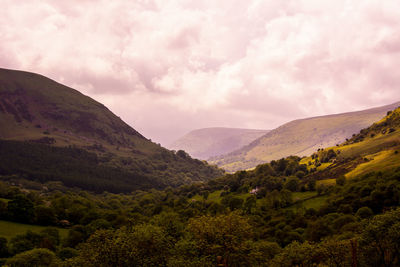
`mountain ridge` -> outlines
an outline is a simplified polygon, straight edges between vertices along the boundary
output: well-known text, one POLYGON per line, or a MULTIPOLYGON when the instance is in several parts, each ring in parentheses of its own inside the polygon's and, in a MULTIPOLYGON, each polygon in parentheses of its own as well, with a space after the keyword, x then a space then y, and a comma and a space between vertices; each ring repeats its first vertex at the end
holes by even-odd
POLYGON ((320 147, 328 147, 342 142, 363 128, 368 126, 383 117, 388 111, 400 106, 400 101, 392 104, 365 110, 320 116, 295 120, 287 123, 275 129, 255 140, 250 144, 228 154, 212 158, 209 160, 228 171, 234 171, 251 168, 259 164, 291 155, 304 156, 312 152, 320 147))
POLYGON ((169 148, 176 150, 182 149, 194 157, 206 160, 212 157, 228 153, 249 143, 270 130, 268 130, 237 128, 221 127, 210 127, 206 128, 196 129, 189 132, 172 143, 169 148))
MULTIPOLYGON (((107 186, 102 186, 97 190, 106 190, 113 187, 112 182, 120 179, 121 185, 113 191, 142 189, 139 183, 133 180, 137 179, 144 181, 145 188, 149 188, 153 185, 158 188, 169 186, 177 186, 198 181, 203 181, 221 175, 222 171, 201 161, 192 158, 183 151, 172 152, 149 140, 123 121, 102 104, 76 90, 63 85, 41 75, 28 72, 0 69, 0 140, 23 142, 15 146, 21 150, 15 155, 21 163, 27 162, 25 168, 9 168, 5 165, 0 175, 11 175, 18 171, 16 174, 31 177, 37 177, 35 166, 32 162, 40 162, 40 155, 44 153, 59 158, 77 157, 88 166, 93 168, 92 178, 90 172, 80 180, 89 179, 92 183, 97 181, 93 177, 100 177, 107 186), (109 168, 104 172, 112 174, 123 172, 115 177, 103 177, 100 168, 109 168), (45 146, 77 149, 72 152, 61 149, 49 149, 45 146), (30 158, 26 151, 30 151, 39 158, 30 158), (34 146, 24 142, 37 143, 34 146), (116 168, 121 171, 115 173, 116 168), (97 160, 87 160, 92 158, 97 160)), ((81 183, 75 176, 64 174, 64 181, 70 185, 82 186, 89 183, 81 183)), ((45 175, 49 179, 55 179, 56 175, 50 166, 45 175)), ((56 162, 62 168, 62 159, 56 162)), ((3 143, 4 147, 9 147, 10 143, 3 143)), ((49 157, 48 162, 54 162, 49 157)))

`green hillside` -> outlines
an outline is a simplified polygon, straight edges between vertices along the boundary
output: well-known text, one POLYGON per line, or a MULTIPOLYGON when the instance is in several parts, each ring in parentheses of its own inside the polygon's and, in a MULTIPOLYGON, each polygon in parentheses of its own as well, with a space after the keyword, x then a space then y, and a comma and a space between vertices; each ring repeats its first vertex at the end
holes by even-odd
MULTIPOLYGON (((12 176, 3 178, 8 182, 0 183, 0 219, 16 222, 27 221, 36 225, 69 225, 68 234, 55 239, 57 232, 50 230, 33 233, 29 232, 8 239, 0 237, 0 262, 8 264, 49 260, 54 266, 215 266, 222 263, 228 266, 270 266, 274 267, 291 266, 400 266, 400 224, 400 107, 383 118, 341 144, 317 150, 307 157, 290 156, 259 165, 254 170, 237 172, 204 182, 159 190, 154 189, 123 194, 104 193, 100 194, 65 187, 47 182, 43 184, 12 176)), ((83 163, 96 160, 91 154, 84 157, 70 147, 65 153, 72 164, 78 164, 73 158, 83 163)), ((46 168, 36 161, 29 169, 37 165, 37 172, 46 168)), ((41 151, 46 154, 52 151, 41 151)), ((46 175, 38 173, 38 177, 46 175)))
POLYGON ((213 157, 229 153, 248 144, 270 131, 266 130, 243 129, 235 128, 229 128, 217 127, 215 128, 210 128, 198 129, 190 132, 180 138, 168 147, 175 150, 183 150, 190 154, 193 157, 206 160, 213 157))
POLYGON ((296 120, 283 125, 273 130, 244 147, 229 154, 218 157, 212 158, 211 162, 221 167, 230 172, 239 170, 252 168, 259 164, 291 155, 304 156, 309 155, 319 148, 328 147, 333 146, 344 141, 355 133, 377 121, 383 117, 387 111, 392 110, 400 105, 399 102, 394 104, 385 106, 361 111, 296 120))
POLYGON ((61 181, 69 186, 74 186, 97 191, 128 192, 135 189, 158 188, 169 186, 176 186, 197 181, 204 181, 222 174, 221 170, 192 158, 182 151, 172 152, 148 140, 116 116, 103 105, 77 91, 37 74, 19 71, 0 69, 0 135, 2 150, 0 154, 0 175, 19 175, 28 179, 61 181))

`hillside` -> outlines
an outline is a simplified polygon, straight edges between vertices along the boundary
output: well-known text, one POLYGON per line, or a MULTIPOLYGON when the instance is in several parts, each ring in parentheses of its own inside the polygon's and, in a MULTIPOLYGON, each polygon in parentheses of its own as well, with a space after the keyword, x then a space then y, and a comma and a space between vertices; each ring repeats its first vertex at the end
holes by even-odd
POLYGON ((270 131, 266 130, 260 130, 248 129, 230 128, 216 127, 214 128, 207 128, 194 130, 181 137, 168 147, 171 149, 178 150, 183 150, 190 154, 193 157, 206 160, 209 158, 229 153, 233 151, 249 144, 261 136, 270 131))
POLYGON ((19 71, 0 69, 0 137, 3 147, 0 174, 7 175, 17 174, 31 178, 38 177, 43 180, 60 179, 67 184, 93 190, 111 190, 115 192, 155 187, 160 188, 168 186, 175 186, 196 181, 203 181, 221 175, 221 171, 198 160, 193 159, 183 152, 174 153, 151 142, 116 116, 103 105, 77 91, 37 74, 19 71), (78 159, 73 169, 68 167, 62 168, 63 172, 53 166, 46 166, 42 169, 35 168, 35 164, 42 161, 55 163, 52 159, 58 158, 57 164, 70 164, 69 157, 78 159), (9 161, 20 162, 20 166, 9 166, 3 162, 9 161), (14 159, 8 158, 5 152, 6 148, 14 153, 14 159), (9 141, 17 141, 21 143, 13 143, 9 141), (46 175, 40 177, 40 172, 46 175), (57 169, 61 173, 54 173, 57 169), (96 178, 101 177, 101 181, 96 178))
POLYGON ((230 266, 270 266, 274 267, 291 266, 399 266, 400 220, 400 107, 348 140, 336 146, 319 149, 307 157, 291 156, 259 165, 254 170, 240 171, 201 183, 186 185, 174 189, 138 191, 127 194, 95 194, 80 190, 69 190, 52 183, 46 183, 46 190, 37 183, 14 177, 6 183, 0 182, 0 217, 5 225, 13 229, 30 228, 34 231, 18 235, 12 232, 3 233, 2 246, 0 264, 31 266, 40 260, 50 262, 57 266, 215 266, 219 264, 230 266), (69 222, 68 234, 61 236, 53 226, 60 226, 62 222, 69 222), (43 229, 37 225, 50 225, 54 228, 43 229), (35 224, 30 226, 19 222, 35 224))
POLYGON ((400 102, 393 104, 361 111, 302 119, 293 121, 285 124, 277 128, 262 136, 248 145, 231 153, 210 159, 211 162, 230 172, 238 170, 252 168, 259 164, 291 155, 303 156, 308 155, 319 148, 333 146, 344 141, 346 138, 350 138, 353 134, 370 125, 384 116, 388 110, 392 110, 400 105, 400 102))

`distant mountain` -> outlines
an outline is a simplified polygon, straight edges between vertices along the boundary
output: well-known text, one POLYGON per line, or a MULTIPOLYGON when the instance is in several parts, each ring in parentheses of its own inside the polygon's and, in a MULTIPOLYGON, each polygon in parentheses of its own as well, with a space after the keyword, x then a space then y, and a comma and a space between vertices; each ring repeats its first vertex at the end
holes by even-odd
POLYGON ((269 130, 242 129, 236 128, 230 128, 217 127, 211 128, 198 129, 190 132, 177 140, 169 146, 170 149, 179 150, 181 149, 185 151, 195 158, 205 159, 229 153, 246 145, 263 135, 269 132, 269 130))
POLYGON ((319 148, 333 146, 344 141, 364 128, 370 125, 384 116, 387 112, 396 108, 400 105, 400 101, 393 104, 361 111, 309 118, 297 120, 287 123, 273 130, 257 139, 248 145, 231 153, 210 159, 211 163, 217 164, 219 166, 230 172, 239 170, 252 168, 260 164, 292 155, 303 156, 310 154, 319 148))
MULTIPOLYGON (((29 179, 44 180, 60 180, 69 186, 75 186, 97 191, 107 190, 117 192, 156 187, 176 186, 196 181, 203 181, 221 175, 221 170, 194 159, 182 151, 175 153, 151 142, 115 115, 103 105, 73 89, 65 86, 38 74, 12 70, 0 69, 0 136, 3 151, 7 150, 15 158, 8 158, 7 163, 19 162, 19 165, 8 166, 4 164, 5 160, 0 158, 0 175, 20 175, 29 179), (40 165, 45 161, 49 165, 40 165)), ((1 153, 4 158, 7 154, 1 153)))

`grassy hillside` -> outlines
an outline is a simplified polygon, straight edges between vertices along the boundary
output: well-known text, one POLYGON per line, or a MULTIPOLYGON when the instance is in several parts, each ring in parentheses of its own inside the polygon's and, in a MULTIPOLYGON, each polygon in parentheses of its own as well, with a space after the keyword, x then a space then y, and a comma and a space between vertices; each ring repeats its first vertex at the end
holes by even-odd
POLYGON ((204 181, 223 174, 218 169, 198 160, 193 159, 182 151, 176 153, 163 148, 147 139, 116 116, 103 105, 73 89, 65 86, 40 75, 19 71, 0 69, 0 139, 4 140, 1 144, 8 148, 8 152, 2 151, 0 161, 3 162, 0 175, 16 174, 30 179, 53 180, 61 180, 69 185, 81 187, 86 189, 107 190, 115 192, 154 187, 159 188, 170 186, 176 186, 195 181, 204 181), (67 165, 72 162, 66 148, 75 148, 76 163, 73 168, 67 165), (58 159, 56 166, 60 167, 62 162, 67 164, 62 168, 57 168, 51 164, 55 163, 51 158, 58 159), (41 168, 34 165, 42 161, 50 164, 41 168), (4 163, 10 161, 14 163, 19 162, 18 166, 4 163), (5 141, 17 141, 21 143, 6 143, 5 141), (82 158, 95 158, 94 162, 82 158), (53 149, 48 147, 57 147, 61 149, 53 149), (40 173, 47 174, 40 177, 40 173))
POLYGON ((235 150, 247 145, 261 136, 270 131, 266 130, 243 129, 235 128, 225 128, 219 127, 217 128, 210 128, 200 129, 192 131, 175 141, 169 148, 176 150, 182 149, 188 153, 193 157, 205 160, 209 158, 229 153, 235 150))
POLYGON ((186 185, 174 189, 138 191, 128 194, 95 194, 78 190, 61 190, 56 187, 43 187, 14 178, 8 183, 0 183, 0 217, 16 221, 26 220, 54 226, 66 220, 71 223, 68 236, 59 243, 42 241, 50 236, 44 233, 39 236, 28 234, 3 243, 4 262, 10 263, 28 254, 38 255, 39 251, 34 249, 52 246, 55 255, 53 261, 68 259, 56 266, 213 266, 225 261, 228 266, 399 266, 400 226, 400 107, 368 128, 362 130, 347 141, 336 146, 319 149, 307 157, 290 156, 259 165, 254 170, 240 171, 201 183, 186 185), (26 210, 21 217, 20 209, 26 210))
POLYGON ((325 116, 296 120, 283 125, 266 134, 244 147, 229 154, 211 159, 211 162, 214 163, 228 171, 233 171, 252 168, 259 164, 291 155, 304 156, 309 155, 319 148, 328 147, 333 146, 344 141, 362 129, 381 119, 388 111, 398 107, 400 103, 396 103, 391 105, 361 111, 325 116))

